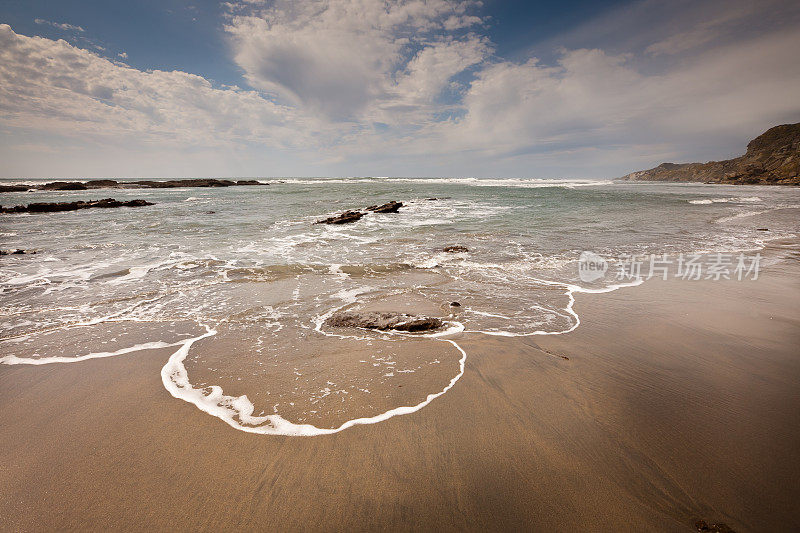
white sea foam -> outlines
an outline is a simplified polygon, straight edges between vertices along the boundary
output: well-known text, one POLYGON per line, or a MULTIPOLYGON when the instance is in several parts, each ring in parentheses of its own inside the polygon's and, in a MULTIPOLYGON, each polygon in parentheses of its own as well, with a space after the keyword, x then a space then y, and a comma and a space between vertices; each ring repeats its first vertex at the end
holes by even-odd
POLYGON ((689 200, 688 203, 698 205, 705 205, 719 203, 753 203, 762 201, 760 197, 727 197, 725 198, 699 199, 697 200, 689 200))
POLYGON ((34 358, 22 358, 15 355, 0 357, 0 364, 13 365, 42 365, 56 363, 67 363, 78 362, 93 359, 112 357, 129 353, 145 350, 170 347, 182 344, 182 342, 167 343, 162 341, 155 341, 157 342, 142 343, 110 352, 95 352, 79 356, 74 356, 67 357, 61 356, 34 358))
MULTIPOLYGON (((177 347, 161 374, 169 392, 245 432, 310 436, 331 433, 359 424, 368 424, 421 409, 427 401, 326 429, 282 419, 278 407, 270 417, 254 416, 254 404, 245 396, 226 396, 220 387, 194 388, 183 366, 193 344, 213 335, 212 330, 228 319, 247 329, 264 328, 253 349, 271 348, 270 335, 297 329, 370 342, 380 339, 403 343, 411 337, 451 343, 461 352, 461 373, 434 397, 447 391, 463 373, 466 353, 448 337, 460 332, 498 336, 559 335, 576 329, 581 321, 574 309, 575 294, 607 292, 642 282, 591 289, 559 280, 572 279, 576 241, 570 239, 577 231, 604 232, 605 213, 583 226, 583 202, 562 229, 548 217, 564 208, 553 191, 479 190, 474 187, 516 188, 599 187, 611 208, 612 183, 584 180, 457 179, 386 178, 368 201, 360 189, 337 188, 339 192, 294 211, 292 205, 252 205, 236 214, 244 222, 229 234, 219 233, 217 217, 210 231, 195 219, 168 227, 155 216, 134 227, 124 215, 108 224, 133 241, 84 242, 96 238, 91 226, 58 228, 44 217, 17 221, 19 236, 43 223, 30 245, 46 252, 34 258, 9 261, 0 277, 0 290, 14 309, 12 331, 39 331, 6 338, 3 342, 37 342, 35 335, 62 321, 72 327, 124 320, 187 319, 210 326, 204 335, 170 344, 171 335, 153 335, 161 341, 112 350, 125 343, 103 345, 105 351, 68 357, 4 358, 3 364, 40 364, 78 362, 93 358, 111 357, 149 348, 177 347), (457 297, 463 305, 443 331, 425 334, 358 331, 347 337, 323 325, 331 313, 360 301, 393 294, 395 290, 418 293, 433 303, 445 304, 457 297), (385 200, 391 183, 399 183, 405 206, 399 215, 371 213, 357 224, 343 226, 311 225, 321 210, 355 208, 385 200), (297 279, 277 282, 272 292, 272 276, 251 275, 247 272, 272 272, 273 267, 297 279), (470 254, 441 253, 443 245, 469 244, 470 254), (423 187, 427 185, 454 184, 470 188, 463 197, 447 188, 423 187), (37 296, 78 286, 85 288, 31 301, 23 290, 37 296), (58 314, 59 302, 74 303, 75 310, 58 314), (387 266, 401 263, 421 269, 408 271, 387 266), (427 195, 455 195, 435 201, 420 200, 427 195), (36 308, 48 314, 46 321, 35 316, 36 308), (519 208, 520 218, 503 215, 519 208), (372 285, 356 286, 366 277, 372 285)), ((694 237, 691 246, 714 246, 727 249, 767 240, 729 225, 706 234, 689 225, 685 234, 694 237)), ((705 198, 707 190, 695 200, 680 199, 696 205, 725 204, 731 212, 774 207, 775 199, 766 191, 759 197, 705 198)), ((608 258, 620 250, 650 252, 653 246, 686 246, 686 242, 655 242, 642 231, 633 240, 613 240, 608 246, 608 258)), ((289 180, 293 183, 382 183, 379 178, 348 178, 335 180, 289 180)), ((591 189, 562 196, 590 200, 600 189, 591 189)), ((717 220, 721 222, 757 215, 765 211, 750 211, 717 220)), ((171 202, 201 200, 178 191, 171 202)), ((404 373, 381 362, 380 373, 404 373)), ((770 238, 785 234, 770 221, 770 238)), ((703 212, 681 202, 686 212, 703 212)), ((294 192, 284 189, 290 202, 294 192)), ((146 193, 165 196, 164 190, 146 193)), ((216 201, 212 191, 207 201, 216 201)))
POLYGON ((542 330, 538 330, 522 333, 507 331, 464 330, 464 333, 481 333, 486 335, 511 337, 524 336, 547 335, 561 335, 575 330, 580 324, 580 317, 574 310, 575 299, 574 294, 579 293, 597 294, 611 292, 621 288, 637 286, 643 283, 645 279, 639 278, 629 283, 617 284, 595 289, 587 288, 572 284, 538 279, 537 282, 542 284, 563 287, 568 298, 568 303, 564 310, 574 319, 573 324, 567 329, 554 331, 542 330))
POLYGON ((165 387, 172 396, 193 404, 202 411, 218 418, 234 428, 245 432, 268 435, 301 436, 316 436, 333 434, 356 425, 374 424, 396 416, 410 414, 418 411, 451 389, 464 373, 467 354, 457 343, 451 340, 441 340, 451 344, 460 352, 459 371, 441 391, 427 395, 425 400, 415 405, 398 407, 374 416, 348 420, 336 428, 320 428, 310 424, 299 424, 288 421, 278 414, 262 416, 253 416, 254 406, 246 395, 236 397, 225 395, 222 388, 215 385, 207 387, 211 392, 193 388, 183 362, 187 356, 192 345, 199 340, 215 335, 216 331, 206 325, 207 333, 183 342, 181 347, 171 356, 161 371, 162 381, 165 387))
POLYGON ((373 177, 369 178, 359 178, 287 179, 281 180, 288 184, 322 185, 337 184, 358 184, 380 182, 394 183, 445 184, 454 184, 467 186, 484 187, 546 188, 551 187, 573 188, 595 186, 606 186, 616 184, 613 180, 546 179, 524 178, 406 178, 373 177))

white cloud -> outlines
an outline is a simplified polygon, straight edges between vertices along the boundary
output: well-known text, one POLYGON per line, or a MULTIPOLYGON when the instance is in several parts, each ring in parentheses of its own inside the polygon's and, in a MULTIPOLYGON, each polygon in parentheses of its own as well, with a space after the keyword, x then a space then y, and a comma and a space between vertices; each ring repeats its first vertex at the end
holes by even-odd
POLYGON ((38 18, 33 21, 37 24, 42 25, 49 25, 56 28, 66 31, 71 31, 86 32, 82 27, 66 23, 59 23, 38 18))
POLYGON ((232 14, 226 28, 234 47, 234 60, 245 70, 247 80, 252 86, 274 95, 283 101, 315 111, 335 120, 359 120, 374 112, 392 98, 397 98, 397 104, 407 105, 414 100, 414 94, 401 95, 403 81, 411 91, 420 89, 420 82, 428 89, 443 88, 445 82, 465 68, 482 60, 489 48, 483 39, 468 35, 455 40, 443 33, 477 23, 480 19, 465 12, 476 3, 450 0, 411 1, 393 0, 378 3, 372 0, 317 0, 299 3, 288 0, 279 0, 267 8, 250 8, 240 5, 230 5, 232 14), (461 60, 448 61, 446 65, 436 60, 440 53, 464 51, 461 60), (433 59, 426 73, 425 59, 433 59), (440 66, 448 69, 435 72, 429 70, 440 66), (410 76, 425 79, 418 82, 410 81, 410 76), (399 85, 395 80, 396 76, 403 78, 399 85))
POLYGON ((29 37, 17 34, 7 25, 0 25, 0 105, 3 126, 71 136, 75 135, 140 144, 153 142, 213 146, 234 142, 254 142, 288 146, 310 133, 311 125, 299 132, 295 128, 298 118, 291 110, 268 101, 255 92, 234 88, 216 88, 202 77, 178 71, 141 71, 110 61, 91 52, 77 48, 62 40, 55 41, 39 37, 29 37))
MULTIPOLYGON (((674 33, 663 39, 651 44, 645 48, 645 53, 654 56, 679 54, 700 47, 705 44, 717 41, 727 33, 734 33, 740 24, 751 22, 752 17, 760 11, 754 4, 740 4, 730 3, 724 11, 695 24, 688 30, 674 33)), ((736 33, 741 39, 741 31, 736 33)))
MULTIPOLYGON (((654 161, 700 156, 710 148, 743 152, 745 140, 778 123, 800 119, 800 64, 795 59, 795 50, 800 49, 800 33, 785 31, 718 49, 713 49, 655 74, 640 72, 630 54, 612 55, 600 50, 563 50, 556 65, 543 65, 533 59, 523 63, 500 62, 484 68, 463 98, 465 113, 462 118, 431 125, 419 143, 409 142, 407 149, 421 152, 433 142, 446 153, 479 153, 489 159, 523 156, 532 162, 555 153, 567 154, 565 166, 582 157, 592 160, 600 150, 630 155, 629 147, 636 146, 639 155, 654 161)), ((626 161, 620 161, 615 167, 625 168, 626 161)))
POLYGON ((100 143, 118 150, 106 161, 111 167, 127 153, 150 154, 201 148, 205 158, 196 167, 200 173, 229 168, 240 174, 260 174, 270 153, 269 168, 295 174, 424 174, 613 176, 668 160, 723 158, 742 152, 746 141, 772 125, 800 120, 800 64, 795 58, 800 42, 791 16, 780 17, 780 0, 772 0, 769 29, 741 28, 763 14, 746 6, 725 11, 720 1, 705 2, 697 13, 680 13, 649 34, 652 25, 626 18, 626 26, 646 29, 621 40, 636 46, 593 46, 562 49, 546 62, 530 56, 516 62, 497 57, 488 38, 477 33, 485 21, 471 12, 478 2, 430 1, 317 0, 306 2, 253 2, 229 4, 225 27, 234 57, 251 89, 214 85, 203 77, 180 71, 141 71, 62 41, 18 35, 7 25, 0 25, 0 129, 2 158, 30 155, 36 138, 60 139, 65 148, 100 143))
POLYGON ((460 108, 460 104, 442 101, 441 94, 451 88, 458 93, 463 87, 451 81, 454 77, 470 68, 483 62, 492 49, 487 40, 471 38, 465 40, 436 42, 425 46, 414 55, 402 71, 395 74, 395 82, 385 89, 385 94, 375 102, 369 118, 377 122, 398 125, 418 125, 430 122, 432 114, 460 108))

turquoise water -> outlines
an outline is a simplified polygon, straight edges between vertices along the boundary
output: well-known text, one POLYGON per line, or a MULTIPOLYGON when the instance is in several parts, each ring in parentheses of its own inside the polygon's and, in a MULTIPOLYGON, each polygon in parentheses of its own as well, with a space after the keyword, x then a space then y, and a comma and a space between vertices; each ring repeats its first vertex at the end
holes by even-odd
MULTIPOLYGON (((270 179, 270 185, 217 188, 0 193, 0 205, 113 197, 122 200, 141 198, 156 203, 150 207, 89 210, 48 214, 0 215, 0 249, 36 249, 37 254, 0 257, 0 360, 7 363, 68 361, 83 358, 123 355, 138 346, 181 346, 212 329, 220 333, 199 343, 219 342, 234 331, 241 355, 221 361, 186 347, 186 362, 174 361, 164 383, 173 394, 205 407, 239 429, 269 426, 271 432, 299 431, 257 416, 289 412, 295 422, 313 423, 311 411, 255 404, 253 414, 232 405, 239 396, 213 400, 215 382, 259 375, 254 368, 268 358, 273 366, 303 358, 301 344, 325 354, 329 334, 322 323, 333 309, 413 297, 450 313, 449 302, 461 302, 457 315, 450 316, 451 330, 503 335, 558 333, 576 327, 579 319, 571 309, 571 293, 582 287, 602 291, 620 283, 609 277, 586 287, 578 278, 577 259, 587 249, 609 259, 625 254, 757 251, 766 240, 795 234, 800 228, 791 208, 800 206, 800 189, 789 188, 533 180, 408 179, 270 179), (313 225, 313 221, 350 209, 357 209, 394 199, 406 204, 397 214, 370 214, 352 225, 313 225), (194 388, 185 373, 189 364, 209 375, 194 388), (444 253, 447 245, 467 246, 469 253, 444 253)), ((282 392, 283 404, 297 406, 291 394, 311 396, 309 386, 301 392, 282 392)), ((391 371, 369 379, 372 387, 392 381, 391 371)), ((314 388, 325 391, 325 373, 316 368, 314 388)), ((386 334, 355 337, 366 342, 383 342, 386 334)), ((296 376, 299 367, 294 362, 283 370, 296 376)), ((244 387, 243 392, 252 400, 259 392, 244 387)), ((366 382, 352 384, 355 390, 367 390, 366 382)), ((272 385, 259 381, 259 390, 272 385)))

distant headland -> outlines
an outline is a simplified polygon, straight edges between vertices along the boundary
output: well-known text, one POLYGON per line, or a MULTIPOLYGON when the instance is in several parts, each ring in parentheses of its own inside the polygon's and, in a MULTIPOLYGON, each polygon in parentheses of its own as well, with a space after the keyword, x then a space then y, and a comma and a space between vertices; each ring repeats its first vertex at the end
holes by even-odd
POLYGON ((703 182, 707 183, 732 184, 800 185, 800 123, 775 126, 748 143, 746 153, 739 157, 728 160, 703 163, 664 163, 651 169, 631 173, 618 179, 629 181, 703 182))

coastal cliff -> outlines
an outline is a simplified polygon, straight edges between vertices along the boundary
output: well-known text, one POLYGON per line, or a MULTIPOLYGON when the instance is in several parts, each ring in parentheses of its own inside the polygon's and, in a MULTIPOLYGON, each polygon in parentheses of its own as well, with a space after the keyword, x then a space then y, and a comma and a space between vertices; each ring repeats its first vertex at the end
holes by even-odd
POLYGON ((753 184, 800 185, 800 123, 775 126, 748 143, 746 153, 739 157, 728 160, 703 163, 664 163, 655 168, 631 173, 618 179, 629 181, 699 182, 729 184, 753 184))

